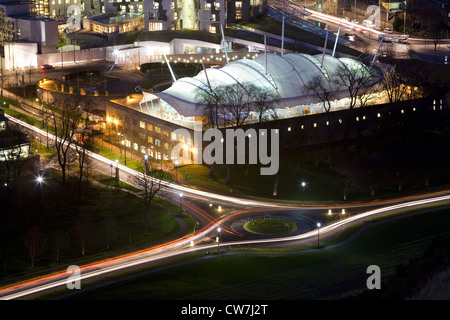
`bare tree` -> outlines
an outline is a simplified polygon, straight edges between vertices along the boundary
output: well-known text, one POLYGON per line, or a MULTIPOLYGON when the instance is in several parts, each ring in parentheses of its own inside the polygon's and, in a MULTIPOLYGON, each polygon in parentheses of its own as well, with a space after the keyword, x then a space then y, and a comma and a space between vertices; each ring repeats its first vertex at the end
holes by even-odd
POLYGON ((140 195, 143 201, 145 208, 145 234, 147 234, 149 226, 150 207, 155 197, 158 193, 164 189, 165 185, 162 180, 163 171, 152 167, 149 167, 147 163, 143 161, 143 163, 138 164, 137 170, 139 174, 134 176, 131 181, 140 191, 140 195))
POLYGON ((69 242, 68 238, 67 233, 59 229, 58 229, 53 233, 52 240, 52 250, 55 252, 56 256, 56 262, 59 262, 60 255, 61 251, 67 248, 69 242))
POLYGON ((91 217, 87 214, 83 212, 79 212, 76 217, 76 234, 80 242, 81 250, 81 255, 84 256, 85 254, 87 242, 88 240, 91 235, 92 229, 91 225, 92 221, 91 217))
POLYGON ((30 258, 31 264, 31 268, 35 267, 34 266, 36 257, 43 253, 45 249, 45 237, 41 230, 39 226, 34 223, 29 229, 26 234, 24 240, 24 245, 27 252, 30 258))
MULTIPOLYGON (((305 90, 307 93, 311 93, 315 95, 322 103, 324 109, 326 113, 328 122, 330 122, 330 112, 332 107, 331 104, 332 98, 333 100, 332 91, 330 85, 322 76, 316 76, 309 81, 309 82, 305 84, 305 90)), ((329 165, 331 168, 333 155, 332 134, 331 127, 329 124, 328 129, 328 142, 329 156, 328 154, 329 165)))
MULTIPOLYGON (((376 82, 377 73, 374 68, 370 69, 360 64, 348 64, 346 65, 339 65, 334 73, 330 77, 332 83, 346 92, 349 99, 347 119, 345 129, 342 137, 343 141, 347 138, 347 134, 350 124, 355 119, 353 111, 360 101, 361 104, 361 96, 369 94, 368 93, 369 88, 376 82)), ((367 96, 366 97, 363 101, 367 101, 367 96)))
POLYGON ((380 84, 382 89, 384 89, 388 97, 390 103, 397 102, 401 101, 407 94, 407 86, 404 85, 406 78, 404 75, 399 72, 397 66, 393 65, 386 65, 383 69, 383 76, 380 84))
POLYGON ((74 97, 64 98, 58 99, 49 105, 55 137, 54 146, 57 152, 57 160, 62 172, 62 184, 66 184, 66 171, 70 154, 69 152, 75 143, 75 139, 83 113, 79 103, 78 99, 74 97))

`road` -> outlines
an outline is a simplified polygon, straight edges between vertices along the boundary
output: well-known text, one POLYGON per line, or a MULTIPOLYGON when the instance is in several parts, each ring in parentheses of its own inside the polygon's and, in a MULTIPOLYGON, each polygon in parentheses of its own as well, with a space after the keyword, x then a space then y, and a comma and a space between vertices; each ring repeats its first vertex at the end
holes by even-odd
MULTIPOLYGON (((185 236, 179 239, 143 250, 81 266, 80 281, 97 280, 105 276, 116 274, 199 252, 229 249, 233 247, 249 246, 264 248, 294 248, 314 245, 318 239, 318 234, 323 242, 338 235, 344 227, 366 220, 404 210, 421 208, 432 205, 450 203, 450 190, 398 199, 346 205, 347 216, 318 228, 315 220, 311 219, 309 213, 316 211, 324 213, 330 208, 324 206, 306 207, 300 207, 296 204, 288 205, 284 203, 262 199, 247 199, 216 194, 190 188, 172 183, 167 183, 166 194, 166 199, 179 199, 184 210, 196 218, 200 223, 200 229, 193 234, 185 236), (277 216, 282 215, 291 219, 296 219, 300 227, 294 234, 278 237, 264 237, 248 234, 239 229, 234 227, 238 221, 267 214, 277 216), (214 241, 219 235, 219 242, 214 241)), ((17 299, 24 299, 58 289, 65 288, 70 280, 71 272, 62 271, 36 278, 0 289, 0 299, 4 300, 17 299)), ((96 154, 90 153, 95 165, 96 169, 101 170, 107 175, 110 171, 111 161, 96 154)), ((121 180, 126 180, 140 173, 118 164, 121 180)), ((11 120, 32 130, 37 134, 46 135, 46 132, 8 116, 11 120)), ((337 207, 330 207, 334 212, 337 207)))

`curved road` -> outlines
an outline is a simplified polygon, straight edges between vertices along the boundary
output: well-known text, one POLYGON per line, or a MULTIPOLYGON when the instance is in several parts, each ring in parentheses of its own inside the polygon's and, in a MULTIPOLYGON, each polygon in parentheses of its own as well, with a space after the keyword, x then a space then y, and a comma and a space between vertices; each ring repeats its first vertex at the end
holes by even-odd
MULTIPOLYGON (((195 253, 218 249, 224 246, 228 248, 244 246, 273 248, 275 247, 292 248, 316 245, 319 233, 322 241, 336 236, 346 226, 376 217, 410 209, 422 208, 433 205, 450 203, 450 190, 390 200, 346 205, 347 217, 317 228, 314 220, 308 217, 306 213, 318 210, 323 213, 331 209, 335 211, 336 207, 317 206, 313 207, 300 207, 288 203, 256 199, 246 199, 216 194, 204 191, 189 188, 168 182, 166 190, 167 198, 176 199, 182 193, 181 206, 201 222, 201 229, 192 234, 170 242, 143 250, 81 266, 80 281, 92 280, 152 264, 195 253), (302 226, 298 232, 287 236, 270 238, 257 236, 251 236, 234 227, 235 221, 257 216, 261 216, 268 213, 272 215, 284 215, 294 219, 302 226), (220 227, 220 242, 216 244, 215 239, 219 234, 218 227, 220 227)), ((63 270, 58 272, 5 287, 0 289, 0 299, 4 300, 17 299, 24 299, 33 295, 39 295, 52 290, 65 288, 70 280, 71 274, 63 270)), ((89 155, 95 160, 97 166, 109 173, 110 160, 93 153, 89 155)), ((118 164, 121 178, 138 175, 139 173, 118 164)), ((18 123, 39 134, 47 133, 9 116, 10 120, 18 123)))

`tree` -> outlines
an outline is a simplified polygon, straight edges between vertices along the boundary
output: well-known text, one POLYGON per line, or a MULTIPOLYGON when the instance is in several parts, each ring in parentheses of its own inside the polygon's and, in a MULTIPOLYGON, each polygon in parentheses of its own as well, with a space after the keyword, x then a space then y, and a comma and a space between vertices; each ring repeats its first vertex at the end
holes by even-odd
POLYGON ((378 75, 374 68, 368 68, 358 63, 354 64, 339 65, 334 73, 330 75, 331 83, 338 88, 340 88, 346 92, 349 99, 347 118, 346 125, 343 135, 343 140, 347 139, 347 133, 350 125, 356 117, 353 111, 357 106, 359 101, 360 106, 364 106, 364 103, 368 101, 371 93, 371 88, 376 81, 378 75))
MULTIPOLYGON (((269 112, 272 108, 273 95, 267 90, 250 83, 238 83, 233 85, 209 84, 208 89, 202 88, 197 89, 196 95, 199 106, 203 106, 206 115, 212 128, 217 128, 232 127, 237 128, 242 126, 250 121, 250 115, 251 111, 257 112, 259 121, 262 122, 265 116, 270 115, 275 116, 275 112, 269 112)), ((231 165, 227 164, 227 172, 225 180, 226 184, 231 184, 231 165)), ((215 164, 212 163, 209 176, 214 179, 215 164)))
MULTIPOLYGON (((315 95, 322 103, 324 109, 326 113, 328 122, 330 122, 331 102, 333 98, 331 88, 329 83, 320 76, 316 76, 309 81, 309 82, 305 84, 305 89, 306 93, 311 93, 315 95)), ((329 156, 329 165, 331 168, 332 162, 333 150, 332 139, 332 135, 331 126, 328 126, 328 134, 329 156)))
POLYGON ((380 85, 385 91, 388 97, 390 103, 398 102, 402 100, 406 96, 407 92, 407 87, 405 84, 406 78, 403 74, 399 72, 399 68, 395 65, 385 65, 383 68, 383 76, 380 85))
POLYGON ((56 262, 60 262, 59 261, 60 254, 63 249, 67 248, 69 241, 67 234, 67 233, 59 229, 58 229, 53 233, 52 240, 52 250, 55 252, 56 256, 56 262))
POLYGON ((45 243, 46 243, 44 234, 42 233, 40 228, 37 224, 33 224, 28 230, 25 236, 24 241, 24 245, 27 252, 30 258, 31 268, 35 267, 34 266, 36 257, 43 253, 45 249, 45 243))
POLYGON ((78 193, 81 199, 82 195, 82 188, 84 183, 89 181, 89 171, 91 163, 90 157, 88 157, 86 151, 92 148, 92 133, 89 126, 89 116, 85 113, 79 126, 79 130, 77 130, 77 135, 74 142, 74 149, 76 153, 77 162, 78 166, 78 193))
POLYGON ((140 196, 144 204, 145 210, 145 234, 149 233, 148 232, 150 211, 150 207, 156 195, 164 189, 165 185, 162 180, 163 175, 163 171, 152 167, 148 167, 148 163, 144 162, 139 163, 137 168, 138 174, 132 177, 132 182, 139 190, 140 196))
POLYGON ((79 126, 83 113, 80 105, 79 104, 79 98, 74 97, 66 98, 64 97, 53 101, 49 106, 50 111, 53 124, 54 133, 55 137, 54 144, 56 151, 58 163, 62 172, 62 184, 65 185, 66 181, 66 170, 70 154, 70 151, 75 143, 79 126))

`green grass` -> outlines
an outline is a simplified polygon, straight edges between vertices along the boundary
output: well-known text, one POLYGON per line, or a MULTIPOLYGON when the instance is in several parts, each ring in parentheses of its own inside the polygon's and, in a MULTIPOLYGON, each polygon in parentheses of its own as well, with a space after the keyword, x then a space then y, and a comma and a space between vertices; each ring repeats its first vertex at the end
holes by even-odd
POLYGON ((382 285, 392 277, 397 266, 420 256, 428 244, 438 235, 449 235, 450 211, 446 209, 383 223, 367 230, 354 241, 341 247, 311 252, 278 254, 237 254, 205 256, 209 259, 198 259, 189 264, 171 268, 130 281, 75 296, 74 299, 132 299, 136 296, 140 299, 237 299, 333 299, 352 294, 365 289, 367 277, 366 270, 369 265, 377 265, 381 268, 382 285))
POLYGON ((297 230, 297 225, 289 221, 280 219, 254 219, 244 224, 243 228, 248 231, 253 233, 269 235, 279 235, 293 232, 297 230))

